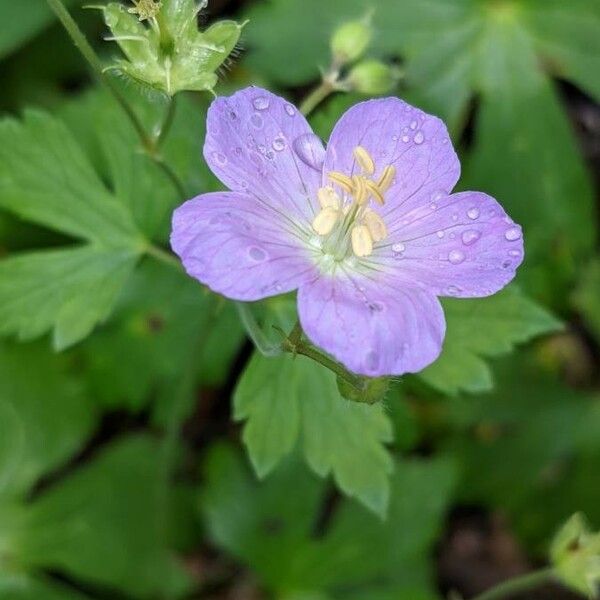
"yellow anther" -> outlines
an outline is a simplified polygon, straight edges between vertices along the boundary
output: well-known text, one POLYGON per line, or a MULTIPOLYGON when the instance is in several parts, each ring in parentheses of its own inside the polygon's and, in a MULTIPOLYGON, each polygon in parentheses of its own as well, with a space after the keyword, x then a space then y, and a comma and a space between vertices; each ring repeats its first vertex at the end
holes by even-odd
POLYGON ((391 165, 387 165, 384 169, 377 184, 377 188, 378 187, 382 194, 386 192, 392 184, 396 173, 395 167, 391 165))
POLYGON ((339 210, 331 207, 325 207, 317 214, 313 221, 312 226, 315 232, 320 235, 326 235, 330 233, 340 217, 341 213, 339 210))
POLYGON ((359 206, 364 205, 368 200, 369 194, 367 188, 367 181, 365 177, 358 175, 352 175, 353 190, 353 194, 356 201, 359 206))
POLYGON ((351 243, 354 254, 358 257, 362 257, 370 255, 373 249, 373 241, 368 228, 364 225, 357 225, 353 227, 351 234, 351 243))
POLYGON ((149 0, 132 0, 134 7, 128 9, 128 12, 132 14, 137 14, 140 21, 155 18, 162 6, 161 1, 149 0))
POLYGON ((381 217, 375 212, 371 210, 367 210, 364 215, 364 222, 369 231, 371 237, 374 242, 379 242, 383 240, 387 237, 387 228, 381 217))
POLYGON ((327 173, 330 180, 335 183, 348 193, 351 194, 353 193, 353 188, 352 179, 342 173, 334 171, 327 173))
POLYGON ((374 173, 375 169, 375 165, 374 161, 368 152, 365 148, 361 146, 354 147, 353 153, 356 160, 365 174, 370 175, 374 173))
POLYGON ((339 196, 331 186, 327 186, 319 189, 317 194, 319 202, 322 208, 330 207, 338 210, 341 206, 341 199, 339 196))
POLYGON ((366 180, 366 186, 369 192, 373 197, 377 203, 383 206, 385 202, 384 197, 382 192, 379 188, 376 183, 371 180, 366 180))

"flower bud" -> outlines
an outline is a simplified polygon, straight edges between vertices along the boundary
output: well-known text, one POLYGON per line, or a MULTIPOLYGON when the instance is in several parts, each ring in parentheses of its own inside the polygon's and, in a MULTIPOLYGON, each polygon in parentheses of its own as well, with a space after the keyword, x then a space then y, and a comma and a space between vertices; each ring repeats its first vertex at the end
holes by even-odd
POLYGON ((338 390, 345 399, 356 402, 370 404, 374 404, 381 401, 387 392, 389 387, 389 379, 384 377, 370 378, 361 378, 361 385, 358 387, 354 386, 342 378, 338 376, 337 381, 338 390))
POLYGON ((237 43, 243 26, 231 21, 220 21, 203 32, 199 31, 197 25, 197 13, 207 2, 198 3, 194 0, 136 0, 133 7, 128 9, 120 3, 112 2, 103 8, 105 22, 113 34, 105 39, 117 42, 126 57, 116 61, 112 68, 143 84, 172 96, 179 91, 186 90, 198 91, 212 90, 217 81, 216 71, 228 57, 237 43))
POLYGON ((551 545, 550 554, 556 575, 564 584, 592 599, 600 598, 600 533, 591 533, 584 517, 580 514, 575 514, 566 522, 556 535, 551 545))
POLYGON ((331 41, 331 49, 335 62, 341 65, 354 61, 362 56, 370 43, 372 36, 372 28, 370 24, 370 16, 367 16, 360 20, 347 22, 338 27, 334 32, 331 41))
POLYGON ((398 74, 392 67, 374 59, 362 61, 351 69, 345 81, 349 91, 354 91, 365 94, 372 95, 384 94, 390 91, 398 81, 398 74))

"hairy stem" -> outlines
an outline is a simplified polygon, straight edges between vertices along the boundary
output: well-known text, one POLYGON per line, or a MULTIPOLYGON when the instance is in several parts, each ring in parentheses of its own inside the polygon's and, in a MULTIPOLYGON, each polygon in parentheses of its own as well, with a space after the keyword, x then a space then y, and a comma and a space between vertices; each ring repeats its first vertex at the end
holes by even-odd
POLYGON ((553 581, 554 577, 554 571, 550 568, 546 568, 511 579, 498 585, 491 589, 476 596, 471 600, 499 600, 505 598, 510 598, 512 595, 530 590, 546 583, 553 581))
POLYGON ((236 301, 235 304, 241 321, 247 333, 257 350, 265 357, 272 357, 280 355, 282 351, 280 344, 273 344, 267 337, 257 321, 249 304, 245 302, 236 301))
POLYGON ((166 114, 155 139, 155 148, 158 149, 162 146, 168 135, 173 123, 176 111, 177 101, 177 96, 169 98, 166 114))
MULTIPOLYGON (((61 0, 47 0, 48 5, 58 18, 73 42, 99 79, 103 83, 122 109, 130 121, 138 136, 145 152, 163 172, 173 185, 182 199, 186 196, 185 189, 177 175, 158 153, 158 142, 164 141, 161 135, 156 139, 149 135, 136 113, 113 79, 106 74, 102 63, 95 51, 77 24, 63 4, 61 0)), ((167 124, 165 136, 169 129, 172 118, 171 111, 174 111, 174 104, 171 102, 165 123, 161 129, 161 134, 167 124)))

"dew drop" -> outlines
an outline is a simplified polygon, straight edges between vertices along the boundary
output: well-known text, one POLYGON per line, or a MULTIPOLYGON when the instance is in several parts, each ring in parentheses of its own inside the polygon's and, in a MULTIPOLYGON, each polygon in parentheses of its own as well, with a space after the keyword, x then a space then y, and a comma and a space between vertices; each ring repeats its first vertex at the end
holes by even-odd
POLYGON ((298 157, 308 166, 319 171, 322 169, 325 158, 325 149, 322 142, 319 137, 312 133, 308 133, 300 136, 293 141, 293 148, 298 157))
POLYGON ((455 212, 452 216, 452 220, 455 221, 459 220, 458 219, 458 214, 456 213, 455 212))
POLYGON ((448 259, 451 264, 457 265, 462 263, 465 259, 465 254, 460 250, 455 249, 455 250, 450 251, 449 256, 448 254, 448 259))
POLYGON ((223 153, 219 152, 213 152, 212 156, 215 162, 220 166, 224 166, 228 163, 227 158, 223 153))
POLYGON ((430 210, 434 211, 437 210, 438 207, 436 203, 434 202, 432 202, 429 206, 430 210))
POLYGON ((401 253, 404 252, 405 248, 405 245, 402 243, 397 243, 392 245, 392 250, 397 253, 401 253))
POLYGON ((508 251, 508 255, 514 257, 519 257, 521 256, 521 252, 520 251, 515 249, 512 249, 508 251))
POLYGON ((509 241, 515 241, 520 239, 521 237, 521 233, 520 229, 516 227, 512 227, 505 232, 505 239, 509 241))
POLYGON ((398 137, 397 135, 393 135, 391 139, 392 139, 392 141, 396 142, 398 141, 398 137))
POLYGON ((443 238, 445 234, 444 231, 440 230, 436 232, 436 234, 439 239, 441 239, 443 238))
POLYGON ((473 230, 467 230, 462 233, 461 237, 463 244, 468 246, 471 245, 480 239, 481 235, 479 231, 473 230))
POLYGON ((402 139, 402 142, 407 143, 408 143, 410 138, 409 137, 408 135, 403 135, 401 139, 402 139))
POLYGON ((480 214, 479 210, 477 208, 473 207, 474 208, 470 208, 467 212, 467 215, 471 220, 475 220, 479 218, 479 214, 480 214))
POLYGON ((253 126, 257 129, 261 129, 263 125, 263 120, 261 116, 257 113, 256 113, 251 116, 250 120, 253 126))
POLYGON ((422 131, 418 131, 415 135, 413 139, 414 143, 418 145, 422 144, 424 140, 424 135, 422 131))
POLYGON ((416 129, 418 124, 416 120, 413 120, 410 124, 410 128, 411 130, 415 130, 416 129))
POLYGON ((296 109, 290 104, 286 104, 285 106, 285 110, 288 115, 290 116, 294 116, 296 113, 296 109))
POLYGON ((280 136, 279 136, 273 140, 272 145, 273 149, 279 152, 283 151, 286 147, 287 146, 286 142, 284 138, 280 136))
POLYGON ((253 105, 256 110, 266 110, 269 106, 269 99, 263 96, 258 96, 252 101, 253 105))
POLYGON ((249 257, 256 262, 260 262, 264 261, 266 257, 266 253, 263 249, 259 247, 254 246, 249 248, 248 253, 249 257))

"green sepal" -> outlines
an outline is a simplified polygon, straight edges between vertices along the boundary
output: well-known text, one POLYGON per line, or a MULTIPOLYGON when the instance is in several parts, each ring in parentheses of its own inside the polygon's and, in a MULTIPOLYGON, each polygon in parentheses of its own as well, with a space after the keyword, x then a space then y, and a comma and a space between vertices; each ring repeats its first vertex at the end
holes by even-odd
POLYGON ((374 404, 381 401, 387 393, 389 386, 389 379, 385 377, 373 378, 361 378, 358 386, 351 383, 339 376, 337 378, 337 386, 340 393, 345 399, 350 401, 368 404, 374 404))

